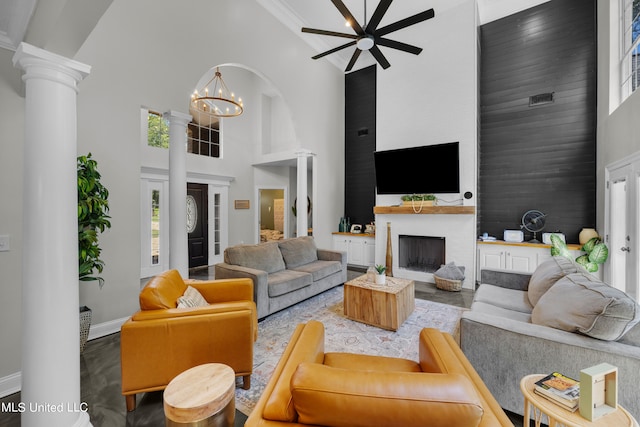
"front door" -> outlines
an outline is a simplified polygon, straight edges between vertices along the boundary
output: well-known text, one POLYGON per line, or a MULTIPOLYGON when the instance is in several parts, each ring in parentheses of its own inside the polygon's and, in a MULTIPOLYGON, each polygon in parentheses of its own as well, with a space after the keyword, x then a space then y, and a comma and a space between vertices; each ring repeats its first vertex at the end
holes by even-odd
POLYGON ((187 183, 187 224, 188 238, 189 268, 204 266, 208 266, 208 184, 203 184, 187 183))

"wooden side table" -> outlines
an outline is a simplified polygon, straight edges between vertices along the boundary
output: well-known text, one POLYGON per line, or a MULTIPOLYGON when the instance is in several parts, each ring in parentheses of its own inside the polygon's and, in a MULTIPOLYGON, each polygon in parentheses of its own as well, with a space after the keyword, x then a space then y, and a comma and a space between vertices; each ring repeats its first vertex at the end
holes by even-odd
POLYGON ((235 374, 232 368, 226 365, 217 363, 210 363, 197 366, 183 372, 174 378, 165 389, 163 398, 166 427, 183 426, 199 427, 203 426, 220 427, 233 427, 235 420, 235 374))
POLYGON ((531 418, 531 409, 533 408, 534 421, 536 427, 540 426, 544 414, 548 417, 549 427, 563 426, 570 427, 638 427, 638 423, 623 407, 619 405, 617 410, 598 419, 592 422, 584 418, 579 414, 579 410, 572 412, 535 393, 534 388, 534 383, 546 375, 535 374, 537 375, 529 375, 523 378, 520 383, 520 388, 524 396, 524 424, 528 426, 528 423, 531 418))
POLYGON ((373 282, 367 280, 366 274, 344 283, 344 314, 350 319, 389 330, 397 330, 415 309, 415 298, 414 281, 395 277, 386 277, 386 285, 377 285, 373 282))

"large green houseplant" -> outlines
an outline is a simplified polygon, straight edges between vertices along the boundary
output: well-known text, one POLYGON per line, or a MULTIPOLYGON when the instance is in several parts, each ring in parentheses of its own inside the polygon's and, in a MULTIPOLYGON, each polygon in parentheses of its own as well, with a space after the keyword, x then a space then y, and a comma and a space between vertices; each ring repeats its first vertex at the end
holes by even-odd
MULTIPOLYGON (((575 260, 575 262, 583 266, 587 271, 592 273, 598 271, 598 265, 606 262, 609 254, 608 247, 603 243, 599 237, 595 237, 591 239, 581 247, 581 251, 586 253, 579 255, 575 260)), ((551 250, 551 255, 556 256, 563 256, 572 260, 572 255, 565 242, 556 234, 551 234, 550 238, 552 243, 551 250)))
POLYGON ((98 235, 111 227, 108 200, 109 193, 106 187, 100 182, 101 176, 97 169, 97 162, 91 158, 91 152, 86 156, 77 157, 78 201, 78 231, 79 253, 79 281, 98 281, 100 288, 104 283, 104 279, 96 274, 103 272, 104 264, 100 257, 101 251, 98 240, 98 235))
MULTIPOLYGON (((77 156, 78 228, 79 281, 97 281, 101 289, 105 281, 101 276, 97 275, 103 271, 104 263, 100 257, 101 251, 98 240, 99 234, 111 227, 108 200, 109 192, 100 181, 101 176, 97 169, 97 162, 91 158, 91 152, 86 156, 77 156)), ((84 306, 80 308, 80 352, 82 353, 88 338, 92 312, 88 307, 84 306)))

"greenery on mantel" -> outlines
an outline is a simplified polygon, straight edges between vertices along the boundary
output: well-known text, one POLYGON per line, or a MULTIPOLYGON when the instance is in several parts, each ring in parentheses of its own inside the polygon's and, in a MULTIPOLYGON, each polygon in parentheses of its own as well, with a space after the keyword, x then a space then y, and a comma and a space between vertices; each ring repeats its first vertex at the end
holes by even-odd
POLYGON ((100 257, 101 251, 98 239, 98 235, 111 227, 108 202, 109 190, 100 182, 101 176, 97 169, 97 162, 91 158, 91 152, 86 156, 77 157, 78 219, 79 267, 79 281, 98 281, 101 289, 105 279, 95 274, 103 272, 104 264, 100 257))
POLYGON ((401 198, 402 201, 431 201, 436 200, 436 199, 435 195, 431 194, 412 194, 410 195, 403 195, 401 198))

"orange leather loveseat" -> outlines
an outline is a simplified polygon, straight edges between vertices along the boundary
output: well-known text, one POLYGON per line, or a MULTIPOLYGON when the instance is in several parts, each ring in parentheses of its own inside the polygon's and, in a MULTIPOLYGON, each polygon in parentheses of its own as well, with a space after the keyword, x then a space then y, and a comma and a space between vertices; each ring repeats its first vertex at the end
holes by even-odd
POLYGON ((324 353, 324 325, 314 320, 297 327, 258 403, 247 420, 245 427, 268 426, 284 426, 387 427, 392 426, 415 427, 466 427, 513 426, 451 336, 436 329, 423 329, 420 335, 419 362, 396 358, 343 353, 324 353))
POLYGON ((207 281, 184 281, 176 270, 169 270, 151 279, 140 292, 140 309, 121 328, 121 358, 122 394, 126 397, 127 411, 135 410, 137 393, 163 390, 175 376, 188 369, 201 364, 217 362, 230 366, 237 376, 243 376, 243 388, 248 389, 253 366, 253 355, 254 343, 257 338, 257 315, 253 295, 253 282, 249 279, 231 279, 207 281), (188 285, 196 289, 210 305, 199 307, 177 308, 177 301, 185 292, 188 285))

